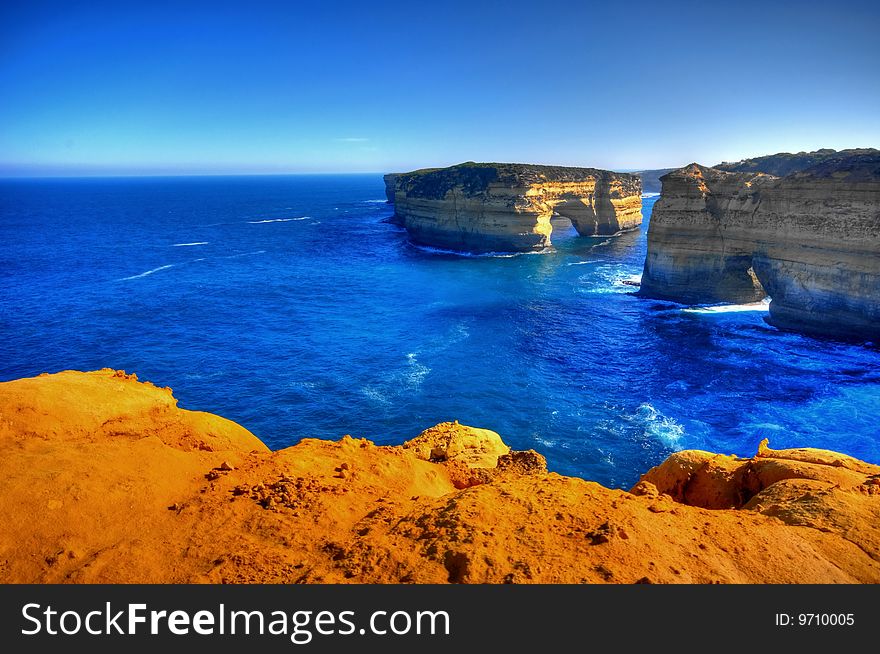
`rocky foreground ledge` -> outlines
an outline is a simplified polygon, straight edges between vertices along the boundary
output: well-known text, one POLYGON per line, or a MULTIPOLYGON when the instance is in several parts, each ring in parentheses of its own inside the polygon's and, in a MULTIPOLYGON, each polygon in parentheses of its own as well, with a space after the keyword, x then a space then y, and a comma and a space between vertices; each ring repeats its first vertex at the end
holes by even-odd
POLYGON ((469 162, 446 168, 430 169, 385 175, 386 196, 395 206, 394 221, 406 228, 413 242, 438 248, 477 253, 539 251, 551 245, 551 218, 555 215, 567 217, 581 236, 611 235, 638 227, 641 223, 641 182, 639 176, 596 169, 525 164, 481 163, 469 162))
POLYGON ((547 472, 543 458, 535 452, 512 452, 494 432, 443 422, 396 448, 346 436, 335 442, 311 439, 274 453, 241 426, 214 415, 180 409, 169 389, 138 382, 135 376, 107 369, 90 373, 68 372, 0 383, 0 507, 5 522, 0 534, 0 582, 278 582, 481 583, 880 582, 880 467, 827 451, 811 449, 772 451, 763 444, 754 458, 744 459, 696 451, 679 452, 645 474, 630 493, 547 472))

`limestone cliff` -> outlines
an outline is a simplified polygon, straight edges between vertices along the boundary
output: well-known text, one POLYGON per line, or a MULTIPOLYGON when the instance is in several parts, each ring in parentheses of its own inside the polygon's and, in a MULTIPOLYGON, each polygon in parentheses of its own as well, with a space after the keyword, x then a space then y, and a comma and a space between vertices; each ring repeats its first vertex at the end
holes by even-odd
POLYGON ((394 198, 396 190, 397 179, 400 175, 392 173, 384 174, 383 178, 385 185, 386 202, 390 204, 394 204, 394 198))
POLYGON ((435 247, 469 252, 518 251, 541 250, 551 245, 551 218, 555 215, 567 216, 580 235, 609 235, 638 227, 641 222, 640 180, 637 176, 594 169, 515 164, 480 164, 470 162, 442 169, 428 169, 386 176, 386 193, 394 195, 395 221, 405 227, 414 242, 435 247))
POLYGON ((880 154, 876 151, 842 152, 804 170, 780 178, 758 172, 727 172, 694 164, 664 176, 662 194, 654 208, 648 234, 648 248, 640 295, 689 303, 748 302, 771 296, 769 322, 782 328, 832 336, 871 339, 880 338, 880 154))
POLYGON ((511 452, 497 434, 451 422, 437 425, 400 447, 382 447, 347 436, 336 442, 311 439, 273 453, 242 427, 219 417, 180 409, 170 390, 143 383, 122 372, 106 370, 88 373, 70 372, 0 383, 0 507, 5 520, 0 535, 0 582, 64 582, 585 583, 880 583, 880 467, 820 449, 772 451, 762 444, 755 458, 744 459, 701 452, 680 452, 653 469, 629 492, 547 472, 543 456, 533 451, 511 452))

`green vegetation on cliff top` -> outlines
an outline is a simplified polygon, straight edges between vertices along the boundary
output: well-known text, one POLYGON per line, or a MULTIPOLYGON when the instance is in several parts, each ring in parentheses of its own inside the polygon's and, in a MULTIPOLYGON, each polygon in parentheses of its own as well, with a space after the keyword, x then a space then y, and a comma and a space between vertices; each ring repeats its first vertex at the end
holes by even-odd
POLYGON ((609 180, 618 179, 625 184, 639 186, 640 181, 637 175, 626 173, 619 173, 593 168, 540 165, 536 164, 464 162, 447 168, 427 168, 399 174, 396 181, 397 187, 405 189, 408 194, 429 198, 443 198, 451 188, 458 187, 468 195, 476 195, 486 191, 490 183, 498 183, 505 186, 526 186, 543 182, 577 182, 592 178, 609 180))
POLYGON ((861 148, 836 151, 832 149, 820 149, 812 152, 782 153, 747 159, 736 162, 723 162, 712 167, 728 172, 740 172, 763 173, 779 177, 806 171, 817 166, 828 166, 835 167, 847 161, 855 161, 854 157, 858 159, 880 155, 880 151, 872 148, 861 148))

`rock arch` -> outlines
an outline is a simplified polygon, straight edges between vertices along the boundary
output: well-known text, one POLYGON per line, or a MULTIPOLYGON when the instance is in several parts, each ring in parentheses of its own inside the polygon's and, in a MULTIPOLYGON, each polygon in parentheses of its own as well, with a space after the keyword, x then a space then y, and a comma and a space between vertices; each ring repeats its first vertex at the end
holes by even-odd
POLYGON ((431 246, 473 252, 541 250, 551 245, 552 217, 556 214, 568 218, 580 235, 610 235, 638 227, 641 223, 641 183, 637 176, 594 169, 512 164, 481 164, 467 163, 447 168, 386 175, 386 192, 395 204, 395 221, 407 229, 412 240, 431 246))

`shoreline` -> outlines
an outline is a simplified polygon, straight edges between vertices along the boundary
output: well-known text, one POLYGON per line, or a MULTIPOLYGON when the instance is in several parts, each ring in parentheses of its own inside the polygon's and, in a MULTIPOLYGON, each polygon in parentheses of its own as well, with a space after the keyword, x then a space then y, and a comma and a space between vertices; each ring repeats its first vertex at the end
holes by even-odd
POLYGON ((120 371, 108 369, 86 373, 71 371, 0 383, 0 472, 5 480, 0 502, 8 519, 0 543, 0 580, 7 583, 192 582, 293 583, 880 583, 880 467, 822 449, 771 450, 762 442, 756 457, 741 458, 691 450, 676 453, 643 475, 630 492, 606 488, 592 481, 547 472, 545 459, 535 451, 512 452, 495 432, 443 422, 399 446, 382 446, 348 436, 336 441, 309 439, 273 452, 246 429, 217 415, 179 409, 170 389, 160 388, 120 371))

